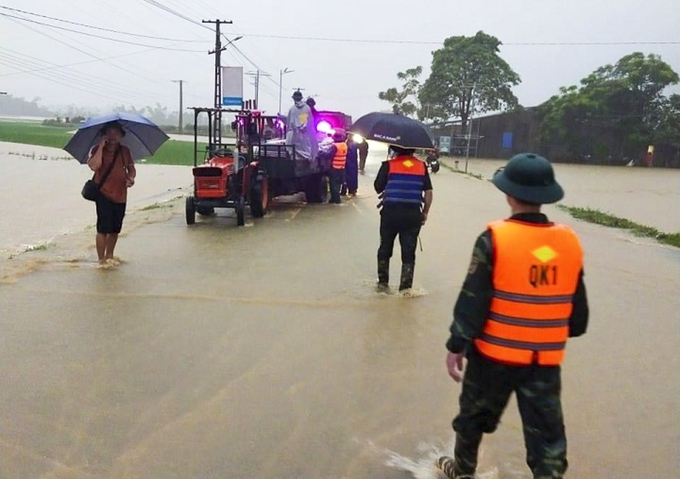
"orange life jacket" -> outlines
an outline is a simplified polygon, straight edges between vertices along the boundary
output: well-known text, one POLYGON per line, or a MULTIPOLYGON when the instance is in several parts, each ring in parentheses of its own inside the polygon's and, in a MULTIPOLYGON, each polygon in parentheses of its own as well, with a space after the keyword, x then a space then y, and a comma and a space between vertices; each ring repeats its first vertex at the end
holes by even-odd
POLYGON ((333 144, 337 147, 336 152, 332 162, 332 169, 344 169, 345 167, 348 150, 348 145, 344 142, 337 142, 333 144))
POLYGON ((569 330, 569 320, 573 307, 573 296, 576 290, 581 269, 583 255, 579 240, 575 233, 566 225, 525 223, 513 220, 504 220, 489 224, 494 249, 493 280, 493 295, 482 336, 475 340, 476 347, 484 356, 499 362, 517 365, 537 364, 547 366, 559 365, 562 361, 569 330))

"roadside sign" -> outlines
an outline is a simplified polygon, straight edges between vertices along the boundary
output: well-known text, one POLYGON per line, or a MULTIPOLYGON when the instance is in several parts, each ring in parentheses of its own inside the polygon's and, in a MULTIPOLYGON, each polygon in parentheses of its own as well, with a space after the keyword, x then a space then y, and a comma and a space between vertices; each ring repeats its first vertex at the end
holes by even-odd
POLYGON ((440 153, 450 154, 451 144, 451 137, 449 136, 441 136, 439 139, 439 149, 440 153))

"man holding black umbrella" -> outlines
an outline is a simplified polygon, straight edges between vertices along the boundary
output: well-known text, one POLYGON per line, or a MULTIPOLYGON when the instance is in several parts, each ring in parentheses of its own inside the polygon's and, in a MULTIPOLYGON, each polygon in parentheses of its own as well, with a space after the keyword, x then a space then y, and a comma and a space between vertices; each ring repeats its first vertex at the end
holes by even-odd
POLYGON ((395 146, 391 146, 393 157, 382 164, 374 183, 374 187, 381 199, 380 246, 378 250, 378 285, 380 289, 387 289, 389 280, 389 265, 395 239, 398 234, 401 247, 402 266, 399 290, 406 290, 412 287, 415 264, 416 248, 421 226, 426 223, 433 198, 432 184, 425 164, 414 156, 414 150, 395 146))
POLYGON ((380 198, 381 216, 380 235, 381 239, 378 254, 378 286, 380 290, 388 288, 389 272, 389 261, 392 255, 394 240, 398 234, 402 253, 402 268, 399 290, 411 289, 415 265, 415 251, 421 226, 426 223, 433 198, 431 181, 424 162, 413 156, 416 149, 433 149, 432 136, 427 126, 420 122, 402 115, 374 112, 361 117, 350 127, 350 132, 360 135, 363 139, 389 144, 391 157, 382 165, 374 182, 374 187, 380 198))
POLYGON ((100 185, 99 195, 96 200, 97 224, 96 246, 99 264, 103 266, 115 263, 114 252, 125 214, 128 188, 134 185, 136 174, 134 163, 130 151, 127 147, 119 144, 126 133, 118 122, 111 122, 102 127, 102 136, 99 142, 93 149, 87 161, 88 166, 95 172, 94 181, 100 185))

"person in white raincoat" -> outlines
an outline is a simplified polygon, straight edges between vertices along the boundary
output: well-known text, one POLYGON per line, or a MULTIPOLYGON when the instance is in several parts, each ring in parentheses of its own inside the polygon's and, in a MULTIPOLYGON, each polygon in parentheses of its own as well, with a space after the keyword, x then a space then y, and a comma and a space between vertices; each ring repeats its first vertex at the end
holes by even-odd
POLYGON ((318 149, 314 121, 310 107, 302 100, 302 93, 298 90, 293 95, 293 99, 296 103, 289 109, 287 120, 287 127, 286 144, 295 146, 296 155, 297 159, 304 159, 311 162, 315 160, 318 149))

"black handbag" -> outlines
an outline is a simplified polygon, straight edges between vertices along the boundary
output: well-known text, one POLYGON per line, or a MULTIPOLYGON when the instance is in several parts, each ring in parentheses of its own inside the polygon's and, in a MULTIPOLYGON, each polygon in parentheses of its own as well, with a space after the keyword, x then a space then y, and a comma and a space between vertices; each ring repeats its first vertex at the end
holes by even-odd
POLYGON ((120 147, 116 152, 113 160, 111 164, 107 170, 102 178, 101 183, 97 184, 94 180, 94 175, 92 179, 86 181, 81 191, 83 198, 90 201, 96 201, 99 196, 101 187, 104 183, 108 177, 116 163, 120 151, 120 147))

